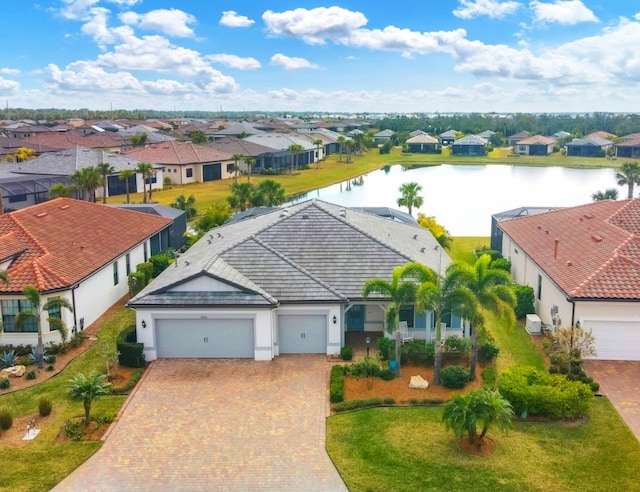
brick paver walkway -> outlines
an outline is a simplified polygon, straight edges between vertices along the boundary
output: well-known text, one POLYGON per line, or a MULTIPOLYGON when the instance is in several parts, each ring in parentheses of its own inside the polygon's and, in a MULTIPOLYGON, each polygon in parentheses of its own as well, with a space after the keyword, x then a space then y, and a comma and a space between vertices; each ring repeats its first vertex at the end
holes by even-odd
POLYGON ((640 361, 605 361, 587 360, 583 365, 587 374, 600 384, 600 392, 608 398, 634 434, 640 442, 640 377, 640 361))
POLYGON ((90 490, 95 491, 167 491, 186 490, 343 491, 347 489, 325 451, 325 420, 328 413, 327 383, 330 366, 325 356, 282 356, 271 362, 240 360, 159 360, 154 362, 101 449, 54 489, 58 491, 90 490))

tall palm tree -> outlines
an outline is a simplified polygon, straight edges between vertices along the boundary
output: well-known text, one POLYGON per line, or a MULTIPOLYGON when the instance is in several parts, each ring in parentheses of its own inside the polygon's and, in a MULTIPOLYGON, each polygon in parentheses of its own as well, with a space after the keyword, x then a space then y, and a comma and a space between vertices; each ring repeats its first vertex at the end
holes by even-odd
POLYGON ((147 199, 151 200, 151 185, 152 187, 151 178, 152 174, 153 176, 154 169, 152 164, 148 162, 139 162, 137 168, 137 172, 141 174, 143 178, 143 203, 147 203, 147 199), (148 193, 147 195, 146 186, 147 180, 149 185, 148 189, 148 193))
POLYGON ((247 172, 248 182, 250 182, 250 179, 252 171, 252 167, 255 165, 256 161, 253 157, 249 156, 245 156, 247 157, 244 157, 244 163, 246 164, 247 168, 247 172))
POLYGON ((198 233, 205 233, 213 228, 224 224, 231 216, 231 210, 228 204, 222 203, 214 203, 206 208, 198 217, 195 222, 194 226, 198 233))
POLYGON ((125 185, 126 195, 126 201, 128 205, 130 202, 130 196, 129 181, 131 177, 135 176, 136 172, 132 169, 124 169, 120 171, 118 176, 119 180, 124 181, 125 185))
POLYGON ((419 209, 424 204, 424 200, 420 193, 422 190, 422 186, 415 182, 401 184, 399 190, 402 196, 397 200, 398 206, 406 207, 408 208, 408 212, 411 216, 413 208, 419 209))
POLYGON ((73 192, 72 188, 62 183, 56 183, 50 187, 49 192, 49 198, 54 199, 60 197, 70 197, 73 192))
POLYGON ((245 211, 253 202, 255 191, 254 186, 250 183, 238 183, 236 182, 231 185, 231 195, 226 198, 231 207, 240 211, 245 211))
POLYGON ((344 145, 347 139, 342 135, 340 135, 337 139, 337 141, 339 145, 339 162, 342 162, 342 157, 344 145))
POLYGON ((94 167, 87 167, 83 168, 80 168, 71 175, 70 179, 78 193, 87 201, 96 202, 95 192, 102 184, 102 176, 98 170, 94 167))
POLYGON ((283 204, 286 200, 285 190, 283 186, 275 180, 268 179, 259 183, 256 190, 262 197, 263 205, 271 207, 277 206, 283 204))
POLYGON ((312 144, 316 146, 316 169, 320 169, 320 160, 321 162, 320 155, 320 148, 323 144, 323 141, 320 139, 313 139, 312 144))
POLYGON ((85 413, 85 422, 90 423, 90 412, 93 401, 101 396, 110 394, 109 383, 105 381, 106 375, 92 371, 89 376, 79 373, 72 378, 68 380, 67 393, 70 399, 83 402, 85 413))
POLYGON ((239 161, 243 160, 244 156, 241 154, 234 154, 233 153, 232 158, 234 162, 234 166, 233 168, 235 173, 234 177, 234 181, 236 184, 238 180, 239 166, 239 161))
POLYGON ((22 292, 28 301, 31 308, 27 310, 21 311, 15 316, 15 325, 20 328, 26 319, 31 318, 36 319, 37 331, 38 368, 43 368, 43 352, 44 354, 42 335, 42 312, 57 309, 65 308, 72 312, 73 308, 71 304, 67 299, 60 297, 49 298, 42 306, 41 301, 41 294, 35 286, 26 285, 22 292))
POLYGON ((615 175, 618 185, 623 186, 628 186, 628 198, 633 198, 634 185, 640 185, 640 165, 636 162, 624 162, 615 175))
POLYGON ((353 162, 352 161, 352 150, 354 146, 355 142, 353 140, 349 139, 344 142, 344 144, 346 149, 347 163, 353 162))
POLYGON ((300 152, 304 150, 303 146, 299 144, 291 144, 287 149, 291 154, 291 162, 290 175, 297 171, 297 166, 298 156, 300 152))
MULTIPOLYGON (((505 270, 489 267, 492 260, 491 255, 485 254, 479 257, 473 266, 460 262, 453 263, 448 271, 449 276, 454 285, 467 288, 475 295, 479 306, 483 309, 500 316, 506 316, 512 324, 515 320, 514 308, 516 300, 511 286, 513 282, 511 275, 505 270)), ((470 377, 475 380, 477 358, 477 346, 478 330, 482 324, 482 317, 476 317, 477 326, 471 326, 472 342, 470 377)))
POLYGON ((175 202, 171 203, 170 206, 177 209, 185 211, 186 219, 189 220, 197 215, 197 210, 194 205, 195 205, 196 199, 193 194, 188 197, 184 197, 186 196, 182 194, 177 196, 175 202))
POLYGON ((102 176, 102 184, 103 188, 102 199, 103 204, 107 204, 107 194, 108 176, 115 172, 115 168, 109 164, 104 162, 97 164, 96 169, 102 176))

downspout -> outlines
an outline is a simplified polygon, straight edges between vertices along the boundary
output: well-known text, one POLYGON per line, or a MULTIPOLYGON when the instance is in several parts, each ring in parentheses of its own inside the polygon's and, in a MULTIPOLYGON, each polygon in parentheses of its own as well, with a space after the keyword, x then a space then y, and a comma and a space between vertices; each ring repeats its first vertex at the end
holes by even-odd
POLYGON ((572 299, 567 299, 572 305, 571 324, 572 328, 575 324, 575 301, 571 300, 572 299))
POLYGON ((77 320, 76 309, 75 294, 75 290, 78 286, 77 284, 73 286, 72 287, 71 291, 72 297, 73 319, 74 323, 73 333, 74 335, 77 331, 77 320))

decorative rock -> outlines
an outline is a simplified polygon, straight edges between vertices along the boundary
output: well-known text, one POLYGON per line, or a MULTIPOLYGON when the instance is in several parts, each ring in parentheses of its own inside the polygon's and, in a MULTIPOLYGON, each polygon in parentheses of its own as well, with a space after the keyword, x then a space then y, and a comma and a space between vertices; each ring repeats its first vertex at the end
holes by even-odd
POLYGON ((17 365, 7 368, 1 370, 3 371, 0 371, 0 377, 20 377, 24 375, 26 369, 24 365, 17 365))
POLYGON ((428 381, 424 379, 419 375, 415 375, 417 376, 411 376, 411 377, 409 385, 410 388, 419 389, 427 389, 429 385, 428 381))

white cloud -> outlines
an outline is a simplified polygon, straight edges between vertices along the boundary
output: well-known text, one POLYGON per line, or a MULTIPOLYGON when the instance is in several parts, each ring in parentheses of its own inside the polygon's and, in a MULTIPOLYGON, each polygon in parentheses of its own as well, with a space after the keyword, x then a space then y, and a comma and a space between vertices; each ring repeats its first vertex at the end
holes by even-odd
POLYGON ((241 57, 231 54, 215 54, 211 55, 207 55, 205 58, 213 62, 222 64, 238 70, 254 70, 262 67, 259 61, 252 57, 241 57))
POLYGON ((255 21, 245 16, 238 15, 236 11, 231 10, 227 11, 223 11, 221 18, 219 22, 222 25, 235 28, 249 27, 255 23, 255 21))
POLYGON ((89 13, 90 9, 101 0, 62 0, 63 7, 59 11, 60 15, 69 20, 83 20, 89 13))
POLYGON ((5 67, 7 68, 0 68, 0 74, 9 75, 18 75, 22 72, 18 69, 11 68, 5 67))
POLYGON ((298 37, 308 44, 325 44, 327 39, 337 42, 350 36, 351 32, 367 24, 367 19, 362 13, 352 11, 336 6, 315 8, 310 10, 301 8, 278 13, 268 10, 262 15, 268 31, 273 36, 287 36, 298 37))
POLYGON ((20 84, 18 82, 6 79, 0 76, 0 94, 5 95, 9 95, 14 93, 20 88, 20 84))
POLYGON ((103 91, 113 91, 111 90, 141 92, 143 88, 139 81, 134 76, 129 73, 121 71, 115 72, 108 72, 92 63, 84 61, 79 61, 71 64, 62 70, 56 64, 49 64, 48 67, 50 79, 47 85, 54 90, 73 91, 86 91, 90 92, 103 91))
POLYGON ((294 70, 306 68, 316 69, 320 67, 314 64, 303 58, 297 57, 290 57, 280 53, 277 53, 271 57, 271 65, 279 66, 287 70, 294 70))
POLYGON ((522 6, 519 2, 513 1, 504 1, 502 2, 494 0, 459 0, 460 4, 458 8, 453 11, 454 16, 464 19, 470 19, 484 15, 493 18, 502 18, 515 12, 518 8, 522 6))
POLYGON ((194 32, 188 25, 196 22, 195 17, 181 10, 175 9, 157 9, 143 14, 139 14, 131 11, 121 14, 120 18, 125 24, 135 26, 145 30, 160 32, 170 36, 181 37, 194 37, 194 32))
POLYGON ((166 95, 185 94, 194 92, 196 88, 193 84, 184 84, 174 80, 161 79, 154 81, 143 81, 141 83, 150 94, 159 95, 166 95))
POLYGON ((86 35, 91 36, 101 49, 105 49, 105 45, 112 43, 115 40, 112 32, 108 25, 109 10, 100 7, 96 7, 91 9, 91 10, 85 18, 86 22, 81 26, 81 32, 86 35))
POLYGON ((268 95, 274 99, 292 101, 297 100, 299 95, 297 91, 288 88, 284 88, 279 90, 274 90, 268 91, 268 95))
POLYGON ((599 20, 591 10, 583 4, 582 0, 556 0, 552 3, 545 3, 537 0, 530 1, 529 7, 534 11, 534 21, 541 23, 557 23, 565 25, 573 25, 584 22, 599 22, 599 20))
POLYGON ((423 33, 406 29, 401 29, 394 26, 388 26, 381 30, 377 29, 373 30, 361 29, 353 31, 348 39, 344 39, 343 43, 350 46, 375 50, 396 51, 408 55, 413 53, 426 54, 434 52, 449 51, 449 46, 458 42, 466 37, 466 32, 463 28, 452 31, 427 32, 423 33))

